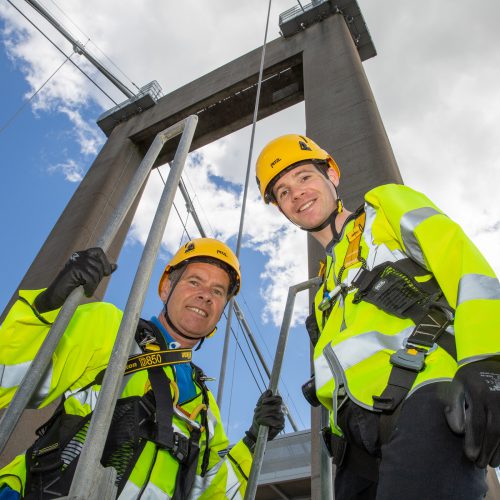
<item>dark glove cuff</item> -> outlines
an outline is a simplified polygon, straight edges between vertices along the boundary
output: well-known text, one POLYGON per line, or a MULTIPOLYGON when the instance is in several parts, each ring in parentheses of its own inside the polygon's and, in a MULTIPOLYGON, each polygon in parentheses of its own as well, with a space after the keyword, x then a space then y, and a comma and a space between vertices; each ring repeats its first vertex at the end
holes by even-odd
POLYGON ((46 291, 44 291, 37 295, 33 303, 33 306, 38 313, 42 314, 51 310, 57 309, 57 307, 53 307, 49 300, 48 299, 46 291))
POLYGON ((249 450, 253 453, 255 448, 256 443, 256 439, 251 432, 247 431, 246 431, 244 436, 242 440, 249 450))

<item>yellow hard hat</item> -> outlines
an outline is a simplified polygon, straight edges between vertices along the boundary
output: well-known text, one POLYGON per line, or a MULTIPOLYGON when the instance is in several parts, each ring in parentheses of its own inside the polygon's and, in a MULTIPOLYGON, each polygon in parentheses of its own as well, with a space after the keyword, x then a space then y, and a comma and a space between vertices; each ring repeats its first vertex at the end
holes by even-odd
POLYGON ((340 178, 340 171, 338 166, 332 157, 312 140, 304 136, 295 134, 287 134, 279 137, 273 140, 266 145, 261 152, 257 160, 256 167, 256 180, 262 196, 267 205, 270 202, 275 203, 274 197, 271 192, 272 187, 276 179, 288 169, 296 164, 311 160, 318 160, 326 162, 337 174, 340 178))
POLYGON ((239 292, 241 280, 240 266, 237 257, 227 245, 213 238, 199 238, 189 241, 180 248, 166 266, 158 285, 158 293, 161 294, 162 287, 165 280, 172 271, 181 264, 193 261, 206 261, 215 260, 221 262, 225 270, 227 270, 230 278, 230 287, 228 291, 229 297, 234 296, 239 292))

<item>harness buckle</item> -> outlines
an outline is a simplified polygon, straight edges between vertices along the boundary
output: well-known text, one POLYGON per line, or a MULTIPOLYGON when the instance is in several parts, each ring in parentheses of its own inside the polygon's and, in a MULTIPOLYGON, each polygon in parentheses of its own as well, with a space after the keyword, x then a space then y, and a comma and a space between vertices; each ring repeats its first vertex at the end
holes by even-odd
POLYGON ((391 364, 400 367, 412 370, 413 371, 419 372, 424 368, 425 362, 425 357, 435 351, 438 347, 437 343, 433 343, 430 347, 420 345, 417 343, 411 341, 411 336, 405 338, 403 342, 403 347, 390 356, 390 360, 391 364))
POLYGON ((400 349, 390 356, 390 360, 391 364, 395 366, 411 370, 411 371, 420 372, 424 368, 425 364, 425 356, 429 353, 415 346, 407 346, 400 349))
POLYGON ((169 450, 173 457, 177 459, 181 463, 185 462, 189 456, 189 439, 182 435, 174 431, 174 442, 173 446, 171 450, 169 450))

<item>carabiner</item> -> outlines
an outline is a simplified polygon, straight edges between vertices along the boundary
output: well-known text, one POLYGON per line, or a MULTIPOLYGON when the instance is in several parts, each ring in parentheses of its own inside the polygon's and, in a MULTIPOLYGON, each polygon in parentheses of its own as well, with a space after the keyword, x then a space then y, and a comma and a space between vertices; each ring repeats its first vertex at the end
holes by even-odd
POLYGON ((333 299, 335 299, 342 289, 342 284, 338 284, 334 289, 329 292, 325 292, 323 299, 320 303, 318 307, 318 309, 322 312, 326 311, 330 306, 333 299))

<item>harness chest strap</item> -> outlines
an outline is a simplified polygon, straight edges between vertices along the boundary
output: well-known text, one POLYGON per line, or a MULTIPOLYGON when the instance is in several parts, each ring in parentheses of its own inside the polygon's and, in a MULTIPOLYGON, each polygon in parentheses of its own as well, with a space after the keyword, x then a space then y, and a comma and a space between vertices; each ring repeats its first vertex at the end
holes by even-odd
POLYGON ((360 256, 360 244, 363 232, 365 226, 366 216, 364 210, 356 217, 353 229, 347 236, 349 243, 344 259, 343 267, 346 268, 356 263, 361 261, 360 256))
POLYGON ((341 282, 343 270, 359 262, 363 262, 360 253, 360 245, 366 219, 366 215, 362 206, 356 213, 357 215, 354 222, 353 230, 346 235, 349 242, 348 247, 344 256, 344 261, 339 273, 338 284, 330 291, 327 290, 326 285, 326 279, 327 279, 325 266, 324 262, 320 262, 320 269, 318 275, 325 279, 323 299, 318 307, 320 311, 325 312, 331 307, 333 299, 341 292, 343 287, 346 287, 341 282))

